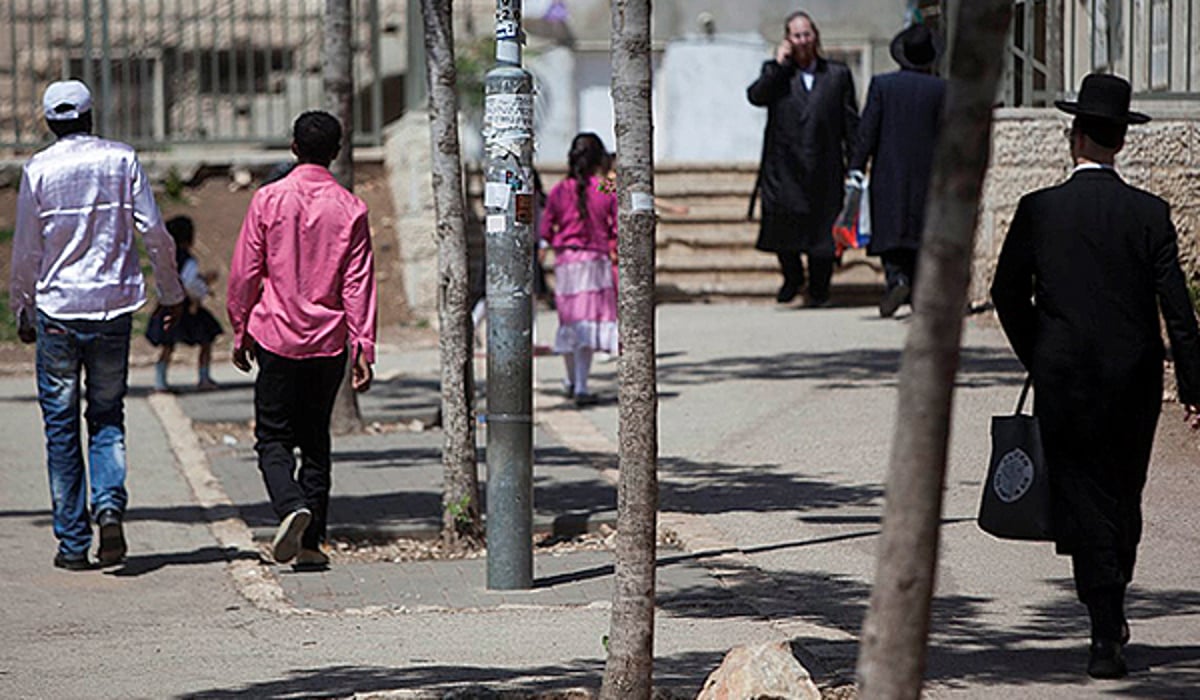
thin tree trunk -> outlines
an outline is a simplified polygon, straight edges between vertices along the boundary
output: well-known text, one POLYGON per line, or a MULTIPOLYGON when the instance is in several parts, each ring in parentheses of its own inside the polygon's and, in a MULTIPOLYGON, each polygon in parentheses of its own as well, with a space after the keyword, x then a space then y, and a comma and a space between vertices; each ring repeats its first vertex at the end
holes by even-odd
POLYGON ((464 214, 463 181, 457 120, 458 108, 454 55, 451 0, 421 0, 428 79, 433 188, 439 246, 439 345, 441 368, 443 443, 443 512, 442 539, 449 546, 482 544, 482 522, 480 513, 473 413, 473 340, 469 301, 467 241, 464 214))
POLYGON ((653 208, 653 160, 650 45, 651 0, 615 0, 612 5, 612 96, 618 153, 617 194, 619 201, 619 318, 622 350, 619 368, 619 456, 620 472, 614 596, 606 667, 600 697, 605 700, 649 700, 652 690, 657 504, 657 407, 654 306, 655 280, 655 216, 653 208))
MULTIPOLYGON (((339 183, 349 190, 353 190, 353 96, 350 0, 326 0, 323 39, 323 81, 326 109, 340 121, 343 131, 341 149, 330 169, 339 183)), ((348 356, 346 372, 337 394, 331 418, 331 430, 338 435, 361 430, 363 423, 356 395, 351 386, 350 371, 355 359, 348 356)))
POLYGON ((1002 64, 1000 59, 1012 12, 1012 0, 974 0, 959 4, 942 133, 935 154, 925 232, 920 255, 913 324, 904 349, 899 381, 899 405, 904 407, 905 421, 896 423, 886 493, 883 528, 870 607, 864 623, 858 669, 860 697, 866 700, 916 699, 920 696, 938 551, 939 528, 955 374, 957 370, 980 193, 989 158, 992 111, 1002 64))

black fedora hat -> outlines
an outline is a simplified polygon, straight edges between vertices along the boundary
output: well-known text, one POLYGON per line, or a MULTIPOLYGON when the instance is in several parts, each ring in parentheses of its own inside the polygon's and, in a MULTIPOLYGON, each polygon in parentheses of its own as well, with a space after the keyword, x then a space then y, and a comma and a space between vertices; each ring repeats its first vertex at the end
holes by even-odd
POLYGON ((900 32, 893 39, 890 46, 890 52, 894 60, 904 68, 919 70, 926 69, 934 64, 942 53, 944 46, 942 38, 936 33, 923 24, 913 24, 900 32))
POLYGON ((1152 120, 1148 115, 1129 110, 1131 95, 1131 86, 1129 82, 1115 75, 1093 73, 1084 77, 1076 101, 1059 100, 1054 103, 1057 108, 1069 114, 1094 118, 1121 124, 1142 124, 1152 120))

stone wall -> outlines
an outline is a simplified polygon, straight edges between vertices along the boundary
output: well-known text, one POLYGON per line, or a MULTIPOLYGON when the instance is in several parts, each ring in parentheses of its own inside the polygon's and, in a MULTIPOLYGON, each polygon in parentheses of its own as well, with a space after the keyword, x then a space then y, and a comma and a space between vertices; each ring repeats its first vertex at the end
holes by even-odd
POLYGON ((438 286, 438 256, 432 184, 430 138, 428 111, 412 110, 385 129, 384 155, 394 206, 402 272, 407 302, 415 317, 432 321, 436 319, 438 286))
MULTIPOLYGON (((971 299, 978 302, 986 299, 1000 248, 1019 199, 1025 193, 1062 182, 1069 173, 1071 164, 1064 131, 1071 117, 1055 110, 1037 109, 999 109, 994 116, 992 157, 984 188, 972 275, 971 299)), ((1118 155, 1117 169, 1129 183, 1148 190, 1167 200, 1171 205, 1185 267, 1193 283, 1200 283, 1200 122, 1179 117, 1163 117, 1143 126, 1130 127, 1125 149, 1118 155)))

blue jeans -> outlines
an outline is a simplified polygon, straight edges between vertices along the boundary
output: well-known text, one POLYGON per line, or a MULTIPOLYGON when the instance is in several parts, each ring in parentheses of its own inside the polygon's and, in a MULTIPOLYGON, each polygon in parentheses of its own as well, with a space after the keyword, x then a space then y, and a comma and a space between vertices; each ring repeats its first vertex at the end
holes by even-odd
POLYGON ((123 514, 128 498, 125 487, 126 461, 123 401, 127 391, 128 361, 132 317, 130 313, 107 321, 58 320, 37 312, 36 366, 39 402, 43 413, 54 528, 61 554, 72 557, 86 554, 91 544, 92 531, 85 494, 87 482, 81 445, 80 424, 81 374, 85 379, 86 412, 92 512, 97 513, 111 509, 123 514))

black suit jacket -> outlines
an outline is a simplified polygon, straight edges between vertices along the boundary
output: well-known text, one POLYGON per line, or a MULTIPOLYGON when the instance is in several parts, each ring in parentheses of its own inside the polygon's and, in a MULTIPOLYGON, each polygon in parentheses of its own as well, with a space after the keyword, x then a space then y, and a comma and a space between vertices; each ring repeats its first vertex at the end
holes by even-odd
POLYGON ((1014 350, 1035 381, 1035 407, 1060 508, 1059 549, 1074 551, 1077 546, 1135 546, 1140 529, 1140 498, 1161 403, 1164 348, 1161 337, 1159 308, 1171 341, 1181 402, 1200 404, 1200 346, 1195 315, 1178 258, 1176 235, 1167 202, 1123 182, 1114 170, 1080 169, 1066 183, 1022 197, 1001 251, 992 289, 996 310, 1014 350))
POLYGON ((796 249, 793 237, 801 239, 799 249, 826 248, 832 254, 831 227, 842 205, 845 169, 858 125, 857 100, 851 72, 843 63, 818 58, 812 91, 806 89, 800 72, 791 61, 782 65, 772 59, 764 63, 759 77, 747 90, 748 100, 754 105, 768 108, 759 178, 764 224, 773 217, 788 217, 804 230, 777 230, 766 224, 760 234, 760 247, 769 250, 796 249))
POLYGON ((851 169, 864 170, 870 159, 870 196, 872 235, 868 253, 876 255, 899 249, 914 250, 919 248, 923 227, 926 202, 946 85, 943 79, 917 71, 902 70, 874 76, 871 81, 850 164, 851 169))

